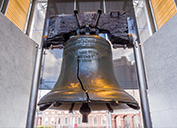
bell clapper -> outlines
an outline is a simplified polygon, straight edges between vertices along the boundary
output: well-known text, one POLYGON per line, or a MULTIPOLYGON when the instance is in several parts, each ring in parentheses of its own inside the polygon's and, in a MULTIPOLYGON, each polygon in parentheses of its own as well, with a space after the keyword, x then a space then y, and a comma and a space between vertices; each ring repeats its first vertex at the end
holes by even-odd
POLYGON ((113 113, 113 109, 111 107, 109 103, 106 103, 106 105, 108 109, 109 112, 113 113))
POLYGON ((80 109, 81 110, 79 110, 82 115, 82 121, 83 123, 87 123, 88 121, 88 116, 91 112, 91 110, 88 104, 89 103, 83 103, 80 109))
POLYGON ((73 110, 75 103, 72 103, 70 110, 69 108, 69 113, 72 113, 73 111, 73 110))

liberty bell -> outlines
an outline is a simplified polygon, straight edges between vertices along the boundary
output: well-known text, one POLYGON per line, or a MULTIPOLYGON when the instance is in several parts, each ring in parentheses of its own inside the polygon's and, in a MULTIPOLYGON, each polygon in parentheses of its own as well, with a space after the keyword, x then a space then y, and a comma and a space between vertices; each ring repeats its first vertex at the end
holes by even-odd
POLYGON ((48 108, 63 110, 68 110, 71 112, 78 109, 83 116, 82 122, 87 122, 87 116, 90 114, 91 110, 108 110, 112 113, 114 109, 122 109, 130 107, 134 109, 139 109, 139 106, 137 102, 132 96, 125 92, 118 82, 115 76, 113 68, 111 47, 108 41, 100 36, 94 35, 78 35, 68 40, 64 45, 63 57, 61 70, 60 75, 53 89, 40 100, 38 104, 40 108, 40 110, 44 110, 48 108))

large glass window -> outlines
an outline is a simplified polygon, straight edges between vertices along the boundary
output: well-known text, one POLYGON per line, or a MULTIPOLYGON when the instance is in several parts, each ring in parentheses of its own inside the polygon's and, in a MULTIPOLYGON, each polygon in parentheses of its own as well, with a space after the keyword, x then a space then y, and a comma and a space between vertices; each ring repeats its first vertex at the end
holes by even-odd
POLYGON ((149 20, 148 14, 146 6, 145 1, 139 1, 135 0, 134 3, 134 7, 137 25, 139 36, 141 44, 142 43, 148 39, 152 34, 152 30, 150 21, 149 20))
POLYGON ((47 1, 41 1, 37 0, 34 13, 33 20, 31 26, 30 37, 31 38, 37 43, 39 43, 37 44, 41 43, 41 41, 43 34, 43 29, 45 21, 45 18, 47 6, 47 1))

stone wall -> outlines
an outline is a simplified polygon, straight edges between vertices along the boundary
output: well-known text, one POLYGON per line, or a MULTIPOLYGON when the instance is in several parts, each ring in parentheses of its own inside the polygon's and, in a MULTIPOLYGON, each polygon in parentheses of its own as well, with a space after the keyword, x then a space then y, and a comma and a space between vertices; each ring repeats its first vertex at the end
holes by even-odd
POLYGON ((1 48, 0 53, 0 127, 5 128, 16 127, 20 128, 24 128, 26 124, 26 120, 27 116, 29 100, 32 80, 35 61, 36 54, 37 50, 36 47, 36 43, 27 36, 12 23, 1 13, 0 14, 0 44, 1 48))
POLYGON ((177 14, 176 14, 161 28, 152 36, 147 40, 143 43, 143 52, 145 63, 146 73, 149 90, 150 112, 151 110, 152 123, 154 128, 167 128, 177 127, 177 120, 176 122, 177 114, 177 61, 177 14))

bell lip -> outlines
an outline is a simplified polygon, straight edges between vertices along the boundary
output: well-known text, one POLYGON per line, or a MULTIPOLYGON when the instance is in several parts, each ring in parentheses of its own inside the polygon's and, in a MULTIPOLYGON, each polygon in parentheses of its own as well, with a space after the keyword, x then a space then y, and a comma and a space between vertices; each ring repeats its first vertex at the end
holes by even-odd
POLYGON ((136 100, 135 101, 135 102, 126 101, 128 102, 124 101, 118 100, 95 100, 89 99, 88 101, 86 100, 81 100, 83 101, 79 100, 75 101, 69 100, 65 101, 67 100, 51 100, 50 102, 46 101, 43 101, 41 104, 39 100, 38 105, 52 103, 56 102, 63 103, 74 103, 72 102, 77 103, 94 103, 92 102, 99 103, 103 103, 107 102, 118 101, 120 103, 125 103, 134 104, 138 104, 136 100))
MULTIPOLYGON (((51 104, 51 106, 54 102, 65 103, 89 103, 87 104, 92 103, 90 104, 97 103, 110 103, 113 101, 102 101, 92 100, 88 101, 84 100, 86 101, 79 101, 75 102, 71 101, 58 101, 48 102, 42 103, 38 103, 38 106, 46 104, 51 104)), ((125 104, 129 107, 133 109, 138 110, 140 109, 140 107, 138 103, 131 102, 117 101, 121 104, 125 104)))
MULTIPOLYGON (((126 98, 121 99, 117 98, 99 98, 89 97, 89 99, 86 98, 88 97, 86 97, 84 92, 82 97, 73 98, 71 97, 64 98, 60 97, 54 99, 50 98, 52 99, 46 99, 51 92, 50 92, 47 94, 43 97, 42 97, 38 103, 38 105, 53 103, 52 104, 55 102, 64 103, 88 103, 86 102, 91 103, 110 103, 114 101, 118 101, 118 103, 121 103, 126 104, 132 108, 135 109, 139 109, 139 107, 138 103, 132 96, 126 99, 126 98)), ((127 93, 124 93, 129 95, 126 96, 128 96, 130 95, 127 93)))

